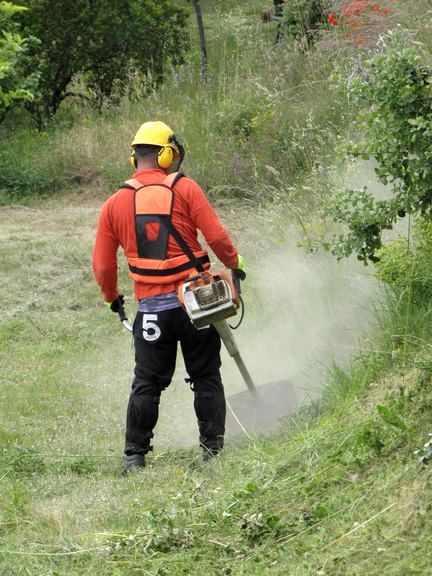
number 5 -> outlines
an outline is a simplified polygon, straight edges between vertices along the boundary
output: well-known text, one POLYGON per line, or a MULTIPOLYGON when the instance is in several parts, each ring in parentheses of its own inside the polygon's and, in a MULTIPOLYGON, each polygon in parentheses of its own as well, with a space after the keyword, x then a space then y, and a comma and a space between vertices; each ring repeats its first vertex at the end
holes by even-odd
POLYGON ((143 336, 146 341, 154 341, 158 339, 161 335, 161 331, 158 325, 156 323, 158 318, 157 314, 143 314, 143 336))

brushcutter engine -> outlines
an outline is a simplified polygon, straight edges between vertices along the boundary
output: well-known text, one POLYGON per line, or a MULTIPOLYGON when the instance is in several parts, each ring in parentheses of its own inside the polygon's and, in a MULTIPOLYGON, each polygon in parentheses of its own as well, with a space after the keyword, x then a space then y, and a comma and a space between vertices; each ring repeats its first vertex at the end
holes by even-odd
POLYGON ((237 292, 227 275, 223 272, 213 273, 206 271, 190 278, 182 285, 179 288, 179 299, 190 319, 196 328, 200 328, 219 322, 235 315, 239 306, 239 301, 237 292))

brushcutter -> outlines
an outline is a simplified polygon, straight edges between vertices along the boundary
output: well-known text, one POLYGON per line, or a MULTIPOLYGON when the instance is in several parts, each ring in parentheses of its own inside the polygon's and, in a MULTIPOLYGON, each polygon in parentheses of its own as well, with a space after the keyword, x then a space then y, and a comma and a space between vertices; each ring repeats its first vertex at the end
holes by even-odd
POLYGON ((203 328, 211 324, 216 328, 229 354, 235 361, 250 392, 256 393, 256 387, 243 361, 227 319, 236 315, 241 303, 240 294, 240 279, 245 276, 243 271, 232 270, 232 283, 225 272, 212 273, 208 271, 194 276, 179 287, 179 299, 194 326, 198 329, 203 328))
POLYGON ((133 332, 133 328, 131 324, 129 322, 124 309, 123 305, 119 301, 118 303, 118 312, 120 320, 126 330, 132 333, 133 332))

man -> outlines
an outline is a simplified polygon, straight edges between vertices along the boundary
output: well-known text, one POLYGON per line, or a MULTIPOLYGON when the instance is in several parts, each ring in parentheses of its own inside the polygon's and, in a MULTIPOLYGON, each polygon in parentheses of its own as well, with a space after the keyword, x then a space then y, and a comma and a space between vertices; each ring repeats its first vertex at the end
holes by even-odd
POLYGON ((127 411, 125 455, 125 472, 144 467, 146 453, 152 449, 150 443, 157 420, 161 392, 170 384, 175 369, 177 346, 179 340, 194 397, 194 403, 204 461, 216 455, 223 448, 226 406, 220 371, 220 338, 213 326, 198 330, 191 324, 177 297, 177 289, 191 274, 209 269, 210 263, 207 253, 198 242, 196 231, 201 230, 209 246, 226 267, 232 269, 244 269, 244 262, 199 186, 179 172, 168 175, 176 161, 179 168, 184 156, 184 150, 169 127, 161 122, 147 122, 140 127, 133 141, 131 162, 136 169, 133 177, 105 202, 100 215, 93 258, 93 270, 105 301, 112 311, 118 312, 123 303, 123 296, 119 295, 117 283, 117 252, 119 245, 123 248, 128 262, 130 275, 133 280, 138 309, 134 324, 135 373, 127 411))

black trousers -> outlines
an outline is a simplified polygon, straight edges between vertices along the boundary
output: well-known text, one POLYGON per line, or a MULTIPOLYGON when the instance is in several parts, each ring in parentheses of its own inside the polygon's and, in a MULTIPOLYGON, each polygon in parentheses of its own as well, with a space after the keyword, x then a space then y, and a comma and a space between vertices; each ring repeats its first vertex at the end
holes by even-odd
POLYGON ((194 395, 194 407, 198 422, 200 445, 206 450, 217 453, 223 446, 226 409, 224 392, 219 369, 221 365, 220 354, 221 343, 219 335, 213 326, 199 330, 195 329, 182 307, 151 314, 138 312, 134 325, 135 363, 135 375, 129 400, 127 412, 125 454, 144 454, 151 450, 150 442, 158 419, 161 392, 170 384, 175 369, 178 340, 180 345, 194 395))

